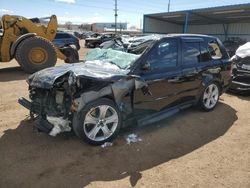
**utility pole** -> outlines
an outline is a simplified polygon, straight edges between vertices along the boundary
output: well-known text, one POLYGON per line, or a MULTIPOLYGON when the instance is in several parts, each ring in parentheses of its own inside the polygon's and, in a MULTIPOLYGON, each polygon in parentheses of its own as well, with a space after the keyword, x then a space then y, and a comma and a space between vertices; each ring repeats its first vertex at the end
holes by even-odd
POLYGON ((168 2, 168 13, 170 10, 170 0, 168 2))
POLYGON ((117 19, 118 15, 117 11, 118 13, 117 4, 117 0, 113 0, 115 1, 115 7, 114 12, 115 10, 115 16, 114 14, 115 18, 115 33, 117 33, 117 19))

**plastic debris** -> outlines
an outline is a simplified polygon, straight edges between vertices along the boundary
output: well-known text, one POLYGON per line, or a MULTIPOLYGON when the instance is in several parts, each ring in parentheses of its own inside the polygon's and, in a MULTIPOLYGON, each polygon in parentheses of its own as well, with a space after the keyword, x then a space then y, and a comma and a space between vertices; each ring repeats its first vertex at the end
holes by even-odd
POLYGON ((131 134, 129 134, 126 139, 127 143, 128 144, 135 143, 143 140, 137 136, 139 135, 137 135, 133 133, 131 134))
POLYGON ((69 125, 70 121, 66 120, 61 117, 57 117, 47 116, 47 118, 48 122, 54 125, 54 126, 50 132, 49 135, 54 136, 55 136, 61 132, 69 132, 71 131, 71 127, 69 125))
POLYGON ((109 142, 106 142, 100 146, 103 148, 113 146, 113 143, 109 142))

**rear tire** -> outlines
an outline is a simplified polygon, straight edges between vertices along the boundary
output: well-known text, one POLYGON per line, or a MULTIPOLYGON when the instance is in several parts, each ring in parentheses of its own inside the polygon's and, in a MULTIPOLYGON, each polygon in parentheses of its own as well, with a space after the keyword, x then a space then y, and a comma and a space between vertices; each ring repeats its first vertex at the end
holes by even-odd
POLYGON ((61 48, 61 52, 66 56, 65 63, 74 63, 79 62, 79 55, 77 49, 70 47, 66 47, 62 49, 61 48))
POLYGON ((41 37, 31 37, 22 41, 17 47, 15 57, 17 61, 23 70, 27 73, 33 73, 37 71, 41 70, 45 68, 51 67, 55 65, 57 60, 57 56, 54 45, 49 41, 41 37))
POLYGON ((213 82, 209 84, 208 84, 203 91, 198 104, 200 108, 204 111, 209 111, 213 110, 216 106, 219 100, 220 92, 220 88, 217 83, 213 82))

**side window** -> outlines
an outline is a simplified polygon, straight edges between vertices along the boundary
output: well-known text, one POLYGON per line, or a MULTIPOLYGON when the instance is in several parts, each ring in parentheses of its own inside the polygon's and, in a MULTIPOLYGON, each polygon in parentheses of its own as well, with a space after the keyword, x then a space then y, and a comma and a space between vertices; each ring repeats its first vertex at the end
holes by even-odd
POLYGON ((199 62, 200 62, 200 46, 199 42, 184 42, 183 45, 183 63, 187 65, 190 64, 195 64, 199 62))
POLYGON ((68 38, 69 36, 69 35, 65 33, 65 34, 62 35, 62 38, 68 38))
POLYGON ((207 43, 203 42, 202 42, 200 47, 201 51, 200 58, 200 62, 207 62, 211 61, 211 57, 209 52, 208 49, 207 43))
POLYGON ((61 33, 57 33, 55 38, 59 39, 68 38, 69 35, 67 34, 61 33))
POLYGON ((177 66, 178 52, 178 45, 177 40, 173 39, 169 39, 162 42, 156 47, 152 50, 149 56, 148 61, 150 64, 151 69, 155 69, 170 68, 175 67, 177 66))

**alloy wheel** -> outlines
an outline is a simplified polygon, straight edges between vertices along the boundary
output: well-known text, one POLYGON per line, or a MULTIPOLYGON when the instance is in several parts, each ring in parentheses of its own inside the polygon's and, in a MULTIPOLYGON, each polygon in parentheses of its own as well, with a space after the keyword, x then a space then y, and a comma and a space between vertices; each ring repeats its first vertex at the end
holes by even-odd
POLYGON ((119 121, 118 115, 115 109, 112 107, 108 105, 101 105, 90 109, 88 113, 86 114, 84 122, 83 127, 85 134, 90 140, 97 141, 102 141, 107 139, 112 136, 116 129, 118 125, 118 119, 119 121))
POLYGON ((219 90, 217 85, 215 84, 210 84, 205 90, 203 96, 203 102, 204 106, 208 109, 211 109, 217 104, 219 96, 219 90))

